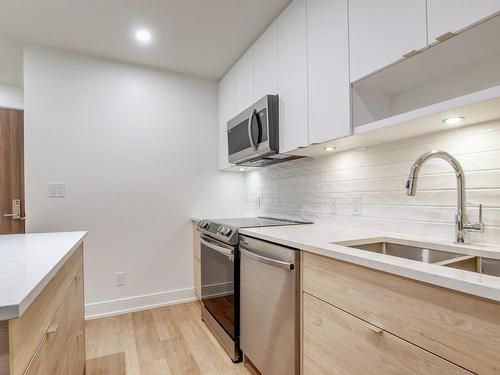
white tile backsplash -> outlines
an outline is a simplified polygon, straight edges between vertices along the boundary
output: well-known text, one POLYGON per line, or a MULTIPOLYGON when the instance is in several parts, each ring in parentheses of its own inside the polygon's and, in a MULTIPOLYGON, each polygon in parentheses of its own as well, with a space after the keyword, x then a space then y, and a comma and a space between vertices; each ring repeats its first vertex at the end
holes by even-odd
POLYGON ((422 167, 416 197, 407 197, 404 187, 406 177, 414 160, 424 152, 435 149, 448 151, 460 160, 466 175, 468 213, 471 219, 477 220, 477 204, 483 203, 486 232, 470 234, 470 241, 500 244, 500 121, 453 129, 419 137, 374 146, 364 150, 357 150, 328 154, 322 157, 302 159, 247 172, 247 187, 248 207, 256 215, 313 220, 317 222, 335 222, 403 233, 422 234, 441 238, 452 239, 454 235, 454 216, 456 209, 456 180, 450 166, 442 160, 430 160, 422 167), (352 214, 352 197, 362 197, 362 213, 359 217, 352 214), (254 211, 254 201, 261 196, 261 208, 254 211))

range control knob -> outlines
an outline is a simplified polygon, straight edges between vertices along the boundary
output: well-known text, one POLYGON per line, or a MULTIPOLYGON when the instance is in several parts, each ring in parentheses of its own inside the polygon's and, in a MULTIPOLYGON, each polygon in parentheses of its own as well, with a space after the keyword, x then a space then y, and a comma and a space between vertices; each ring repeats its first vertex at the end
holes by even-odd
POLYGON ((202 229, 206 229, 209 225, 210 224, 206 221, 203 220, 199 222, 198 226, 202 229))
POLYGON ((231 233, 232 231, 231 229, 226 227, 227 228, 224 228, 223 236, 224 235, 228 237, 231 233))

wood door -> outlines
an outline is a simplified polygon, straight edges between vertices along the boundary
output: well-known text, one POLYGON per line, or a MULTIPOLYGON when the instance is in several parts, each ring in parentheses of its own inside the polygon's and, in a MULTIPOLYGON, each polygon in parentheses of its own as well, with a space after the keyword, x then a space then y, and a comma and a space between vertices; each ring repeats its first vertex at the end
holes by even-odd
POLYGON ((10 109, 4 109, 0 108, 0 234, 25 233, 24 210, 24 132, 23 111, 10 109), (20 215, 16 216, 5 216, 13 213, 13 199, 18 199, 20 202, 20 215))
POLYGON ((254 72, 253 76, 254 82, 254 103, 266 95, 276 95, 278 92, 278 30, 277 21, 274 21, 262 35, 258 38, 253 47, 253 66, 254 72))
POLYGON ((232 167, 228 160, 228 144, 227 121, 236 115, 235 108, 235 73, 233 67, 219 82, 218 103, 219 107, 219 169, 223 170, 232 167))
POLYGON ((361 374, 369 375, 388 374, 400 374, 425 375, 429 374, 468 375, 473 374, 464 369, 391 334, 381 329, 351 315, 306 293, 304 293, 304 374, 308 375, 317 374, 361 374))
POLYGON ((474 24, 496 13, 500 12, 500 0, 483 0, 479 1, 475 0, 433 0, 427 2, 428 30, 428 39, 430 44, 446 36, 448 32, 455 33, 461 31, 474 24))
POLYGON ((352 82, 398 61, 413 50, 419 50, 427 46, 426 17, 426 0, 380 0, 376 1, 370 0, 349 0, 349 32, 350 54, 350 77, 352 82))
POLYGON ((300 147, 308 145, 308 112, 307 79, 307 15, 306 0, 293 0, 278 18, 278 77, 279 99, 279 122, 280 152, 287 152, 292 151, 300 147))
POLYGON ((317 0, 307 2, 308 90, 309 143, 319 143, 351 135, 350 87, 349 74, 348 13, 348 5, 347 0, 317 0))

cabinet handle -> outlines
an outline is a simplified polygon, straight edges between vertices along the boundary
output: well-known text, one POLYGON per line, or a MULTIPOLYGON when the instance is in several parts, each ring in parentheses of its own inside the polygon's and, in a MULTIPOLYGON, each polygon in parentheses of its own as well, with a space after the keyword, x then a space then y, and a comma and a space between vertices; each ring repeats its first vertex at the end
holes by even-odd
POLYGON ((52 334, 56 333, 56 332, 58 328, 58 323, 54 323, 49 326, 47 330, 47 334, 52 334))
POLYGON ((363 321, 366 327, 372 331, 377 334, 381 334, 385 331, 383 329, 365 321, 363 321))
POLYGON ((75 277, 75 280, 80 280, 81 279, 81 275, 79 274, 78 273, 75 277))
POLYGON ((418 54, 419 52, 417 50, 413 50, 403 55, 404 58, 409 58, 418 54))
POLYGON ((447 32, 437 37, 436 38, 437 41, 442 42, 447 40, 455 36, 456 34, 450 31, 447 32))
POLYGON ((79 337, 83 336, 83 331, 81 330, 77 333, 77 337, 79 337))

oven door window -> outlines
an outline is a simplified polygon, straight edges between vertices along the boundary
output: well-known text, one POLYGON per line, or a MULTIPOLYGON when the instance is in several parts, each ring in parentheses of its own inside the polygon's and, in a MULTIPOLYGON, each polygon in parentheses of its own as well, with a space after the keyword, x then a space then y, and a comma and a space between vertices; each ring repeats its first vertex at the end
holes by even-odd
POLYGON ((237 310, 239 301, 235 295, 235 291, 238 287, 235 283, 235 272, 237 264, 235 259, 235 255, 230 255, 221 251, 221 248, 230 251, 234 251, 233 247, 227 245, 214 240, 202 237, 201 245, 201 298, 204 306, 218 322, 228 334, 231 338, 235 339, 239 333, 236 332, 238 312, 237 310))

